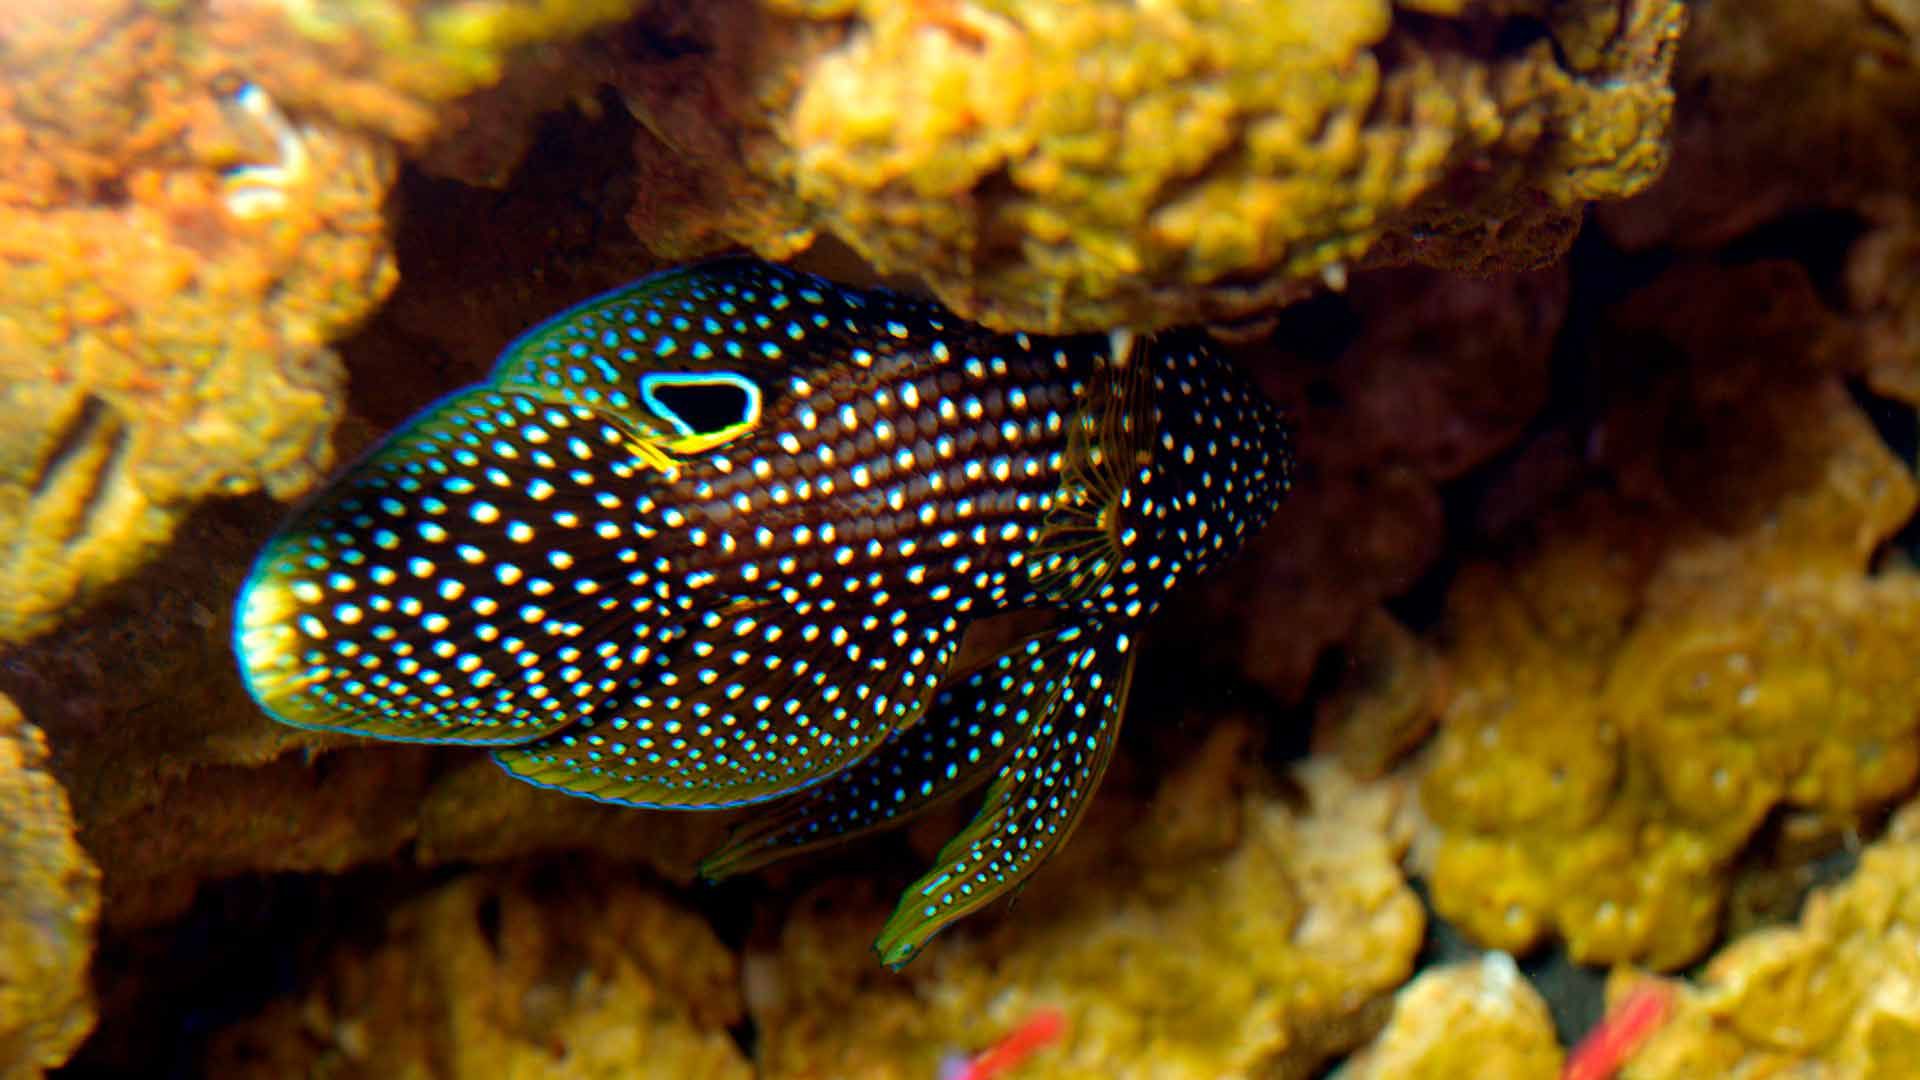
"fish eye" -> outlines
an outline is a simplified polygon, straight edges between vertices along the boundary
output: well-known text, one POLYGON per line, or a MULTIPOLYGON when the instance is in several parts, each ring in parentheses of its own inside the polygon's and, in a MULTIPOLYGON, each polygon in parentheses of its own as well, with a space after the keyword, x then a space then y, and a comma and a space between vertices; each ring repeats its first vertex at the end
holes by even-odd
POLYGON ((758 422, 761 409, 761 391, 756 384, 738 374, 722 373, 657 374, 645 376, 640 382, 641 398, 652 412, 671 426, 677 438, 702 440, 730 438, 747 430, 758 422))

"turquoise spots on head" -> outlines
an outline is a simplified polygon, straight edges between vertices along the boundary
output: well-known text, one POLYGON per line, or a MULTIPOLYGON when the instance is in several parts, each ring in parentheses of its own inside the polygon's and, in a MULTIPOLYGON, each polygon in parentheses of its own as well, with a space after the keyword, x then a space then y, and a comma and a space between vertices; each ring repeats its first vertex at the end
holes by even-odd
POLYGON ((982 810, 902 904, 880 940, 884 959, 901 963, 941 928, 1017 886, 1069 835, 1112 752, 1139 626, 1178 583, 1221 560, 1267 517, 1287 486, 1287 434, 1278 412, 1226 363, 1197 340, 993 335, 919 299, 842 287, 764 263, 733 259, 658 275, 572 308, 516 340, 486 382, 457 392, 414 418, 295 515, 264 550, 239 599, 235 645, 250 689, 268 713, 287 723, 389 739, 490 745, 510 775, 567 793, 636 806, 698 808, 786 799, 708 863, 723 874, 895 823, 971 786, 987 788, 982 810), (979 617, 1031 607, 1053 611, 1054 625, 977 671, 949 672, 960 636, 979 617))

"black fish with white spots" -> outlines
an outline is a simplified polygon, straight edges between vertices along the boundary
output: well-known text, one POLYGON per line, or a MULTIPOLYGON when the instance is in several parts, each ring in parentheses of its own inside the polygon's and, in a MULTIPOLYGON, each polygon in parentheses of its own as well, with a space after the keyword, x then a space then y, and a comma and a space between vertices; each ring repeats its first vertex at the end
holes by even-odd
POLYGON ((698 810, 786 799, 704 864, 715 877, 897 822, 945 798, 986 784, 982 810, 905 896, 877 945, 887 964, 903 964, 938 930, 1015 886, 1068 837, 1114 749, 1140 627, 1173 587, 1224 559, 1268 519, 1289 485, 1288 433, 1280 412, 1197 336, 1049 337, 991 333, 918 298, 846 287, 759 261, 727 260, 659 274, 566 311, 511 344, 487 381, 449 396, 410 420, 291 518, 261 554, 239 598, 235 646, 251 693, 280 722, 392 740, 485 745, 514 777, 572 794, 639 807, 698 810), (1050 625, 972 673, 947 670, 968 624, 987 616, 1035 607, 1055 613, 1050 625))

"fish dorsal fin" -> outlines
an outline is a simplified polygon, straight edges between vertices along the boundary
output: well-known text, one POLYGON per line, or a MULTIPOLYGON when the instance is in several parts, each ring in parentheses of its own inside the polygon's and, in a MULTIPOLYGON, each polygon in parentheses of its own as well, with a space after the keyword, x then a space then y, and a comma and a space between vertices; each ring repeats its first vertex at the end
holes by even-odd
POLYGON ((800 790, 866 756, 896 732, 917 723, 955 649, 956 638, 935 624, 901 628, 848 611, 802 615, 773 596, 743 597, 692 613, 672 648, 658 653, 630 690, 590 717, 534 743, 495 751, 495 757, 510 774, 527 782, 609 802, 648 807, 724 807, 759 802, 800 790))
POLYGON ((1128 514, 1144 471, 1151 463, 1155 421, 1152 374, 1145 343, 1123 330, 1112 333, 1109 362, 1096 373, 1070 431, 1061 490, 1027 559, 1029 579, 1039 593, 1060 604, 1080 604, 1095 598, 1113 578, 1135 539, 1128 514))
POLYGON ((952 923, 1017 888, 1066 840, 1078 823, 1112 756, 1133 672, 1135 651, 1127 631, 1102 624, 1090 624, 1063 659, 1059 686, 1039 718, 1028 725, 1015 752, 999 766, 976 817, 940 850, 933 869, 909 887, 874 945, 883 962, 896 968, 908 962, 933 936, 952 923))
POLYGON ((665 583, 646 582, 640 554, 655 534, 635 510, 633 490, 644 490, 648 468, 626 452, 627 430, 588 407, 557 405, 519 393, 482 387, 455 394, 413 420, 293 517, 264 549, 240 595, 235 644, 249 689, 264 709, 290 725, 408 741, 497 744, 529 740, 592 715, 659 649, 677 637, 679 614, 665 583))
POLYGON ((748 871, 776 860, 896 825, 984 783, 1019 746, 1026 730, 1052 710, 1074 653, 1087 635, 1081 626, 1049 629, 1023 639, 968 676, 951 678, 941 687, 920 723, 892 735, 882 747, 764 816, 736 830, 725 846, 702 862, 701 872, 711 880, 748 871))

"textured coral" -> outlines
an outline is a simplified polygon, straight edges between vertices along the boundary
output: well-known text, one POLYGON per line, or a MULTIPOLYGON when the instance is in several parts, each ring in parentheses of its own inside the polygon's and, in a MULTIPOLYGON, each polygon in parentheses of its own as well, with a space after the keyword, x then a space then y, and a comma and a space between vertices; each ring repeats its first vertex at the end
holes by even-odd
POLYGON ((1675 1, 1425 6, 1445 18, 1397 16, 1387 0, 1245 4, 991 1, 906 4, 877 0, 855 4, 780 4, 801 19, 835 18, 832 34, 809 35, 735 2, 673 27, 716 58, 682 61, 671 75, 636 56, 619 79, 647 129, 643 158, 664 144, 696 160, 708 187, 690 208, 643 201, 635 225, 679 255, 726 237, 779 257, 829 233, 885 273, 915 273, 956 310, 994 325, 1034 329, 1157 326, 1251 314, 1345 278, 1349 266, 1412 261, 1480 270, 1541 264, 1566 249, 1585 201, 1638 191, 1662 168, 1671 96, 1665 80, 1684 7, 1675 1), (1514 46, 1514 27, 1545 28, 1545 38, 1514 46), (733 121, 715 135, 714 115, 733 121), (738 56, 765 58, 742 70, 738 56))
POLYGON ((283 497, 296 493, 328 466, 326 436, 342 404, 339 366, 324 344, 364 314, 394 280, 380 213, 392 162, 375 142, 335 130, 291 124, 269 101, 199 68, 184 18, 150 6, 100 1, 42 16, 31 9, 8 25, 8 59, 0 92, 0 144, 15 148, 0 168, 0 499, 0 597, 0 642, 49 627, 76 596, 92 592, 150 555, 196 498, 265 489, 283 497))
MULTIPOLYGON (((1798 925, 1753 933, 1725 948, 1708 963, 1698 981, 1682 993, 1673 1019, 1638 1053, 1623 1073, 1624 1080, 1657 1080, 1712 1076, 1815 1076, 1891 1078, 1910 1076, 1920 1056, 1920 804, 1909 805, 1896 816, 1886 836, 1863 852, 1858 868, 1846 882, 1813 894, 1798 925)), ((1610 997, 1622 993, 1635 977, 1622 973, 1610 988, 1610 997)))
POLYGON ((989 1046, 1040 1006, 1058 1007, 1068 1019, 1064 1041, 1036 1057, 1032 1071, 1049 1077, 1303 1077, 1366 1037, 1384 1014, 1385 996, 1407 975, 1424 926, 1419 905, 1400 877, 1388 828, 1397 796, 1392 788, 1362 786, 1335 768, 1316 765, 1295 776, 1304 791, 1298 807, 1247 787, 1252 775, 1247 728, 1228 722, 1165 781, 1143 813, 1123 813, 1111 797, 1095 805, 1078 836, 1024 891, 1010 916, 965 923, 898 977, 876 968, 866 944, 885 914, 882 888, 830 884, 803 898, 779 931, 777 946, 746 959, 762 1076, 922 1077, 934 1075, 942 1056, 989 1046))
POLYGON ((341 1077, 511 1076, 746 1079, 752 1073, 726 1030, 742 1016, 734 959, 700 919, 620 873, 575 860, 561 873, 473 873, 392 909, 375 941, 337 945, 317 983, 218 1036, 206 1066, 208 1075, 240 1077, 330 1076, 341 1077))
POLYGON ((1617 339, 1596 346, 1598 363, 1629 344, 1640 356, 1686 357, 1687 365, 1642 383, 1629 374, 1618 404, 1594 422, 1609 480, 1540 520, 1514 550, 1463 569, 1448 596, 1450 694, 1426 766, 1422 801, 1437 830, 1427 851, 1436 907, 1484 942, 1517 951, 1558 930, 1577 960, 1672 967, 1698 956, 1717 935, 1731 861, 1775 806, 1811 810, 1841 829, 1900 796, 1920 777, 1920 721, 1911 704, 1920 690, 1907 659, 1920 647, 1920 576, 1900 569, 1866 577, 1867 558, 1914 510, 1916 485, 1822 363, 1835 360, 1817 304, 1798 269, 1765 264, 1738 269, 1681 268, 1643 291, 1614 314, 1617 339))
POLYGON ((1560 1074, 1563 1056, 1545 1003, 1507 954, 1491 953, 1478 962, 1429 968, 1396 994, 1392 1016, 1383 1032, 1331 1074, 1330 1080, 1445 1080, 1471 1076, 1479 1080, 1555 1080, 1560 1074))
POLYGON ((64 1062, 95 1023, 87 973, 99 900, 98 871, 73 838, 74 827, 64 790, 44 771, 47 753, 41 733, 25 721, 10 700, 0 695, 0 1076, 28 1077, 64 1062))
POLYGON ((1915 238, 1920 205, 1912 179, 1920 165, 1920 11, 1910 0, 1753 0, 1736 5, 1700 4, 1676 63, 1677 114, 1673 165, 1665 180, 1637 198, 1599 208, 1598 218, 1615 241, 1635 249, 1667 244, 1703 247, 1748 236, 1761 243, 1797 230, 1821 259, 1843 258, 1845 272, 1831 285, 1862 330, 1865 376, 1877 392, 1920 403, 1920 241, 1915 238))

